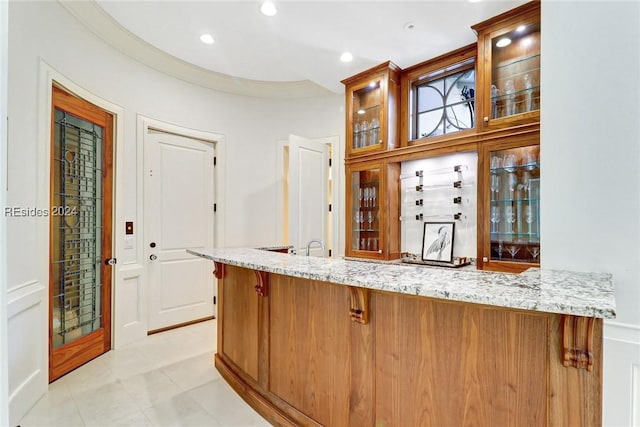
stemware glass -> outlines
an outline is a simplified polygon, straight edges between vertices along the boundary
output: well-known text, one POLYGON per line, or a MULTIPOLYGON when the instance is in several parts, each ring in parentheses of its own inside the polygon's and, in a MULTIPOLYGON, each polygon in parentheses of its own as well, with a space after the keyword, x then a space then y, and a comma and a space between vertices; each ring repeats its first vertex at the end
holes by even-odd
POLYGON ((492 200, 496 200, 498 193, 500 189, 500 176, 496 174, 491 174, 490 186, 492 194, 492 200))
POLYGON ((533 151, 528 151, 525 156, 525 160, 526 164, 525 169, 530 171, 535 169, 537 166, 537 157, 535 152, 533 151))
POLYGON ((515 245, 511 245, 507 247, 507 250, 510 255, 511 255, 512 259, 513 260, 516 254, 519 252, 520 248, 520 247, 515 245))
POLYGON ((501 241, 499 241, 497 246, 494 247, 494 249, 498 255, 499 259, 502 259, 502 255, 504 251, 504 247, 501 241))
POLYGON ((540 247, 538 246, 530 246, 532 247, 528 247, 528 252, 532 255, 532 259, 535 263, 537 258, 540 253, 540 247))
POLYGON ((359 197, 358 197, 359 199, 359 207, 362 207, 363 191, 363 189, 361 188, 359 188, 359 193, 358 191, 359 197))
POLYGON ((371 211, 368 211, 367 214, 367 221, 369 224, 369 230, 372 230, 373 214, 371 211))
POLYGON ((360 221, 360 217, 361 211, 360 212, 359 210, 355 212, 354 218, 356 226, 356 229, 359 225, 360 221))
POLYGON ((490 220, 492 224, 491 230, 492 234, 497 232, 498 223, 499 223, 501 219, 500 212, 500 207, 496 206, 492 206, 491 209, 491 213, 490 220))
POLYGON ((516 169, 516 156, 513 154, 507 154, 509 155, 505 155, 503 165, 505 170, 509 172, 514 172, 516 169))
POLYGON ((360 128, 361 132, 360 144, 361 147, 365 147, 369 145, 369 131, 370 127, 367 121, 363 121, 360 128))
POLYGON ((369 189, 370 188, 366 187, 364 189, 364 207, 368 207, 369 205, 369 189))
POLYGON ((498 155, 493 155, 491 158, 491 169, 494 170, 499 169, 502 165, 502 161, 501 157, 497 156, 498 155))
POLYGON ((375 187, 371 187, 371 194, 370 194, 372 198, 372 206, 376 206, 376 189, 375 187))
POLYGON ((364 229, 364 213, 363 211, 359 211, 359 217, 360 229, 364 229))

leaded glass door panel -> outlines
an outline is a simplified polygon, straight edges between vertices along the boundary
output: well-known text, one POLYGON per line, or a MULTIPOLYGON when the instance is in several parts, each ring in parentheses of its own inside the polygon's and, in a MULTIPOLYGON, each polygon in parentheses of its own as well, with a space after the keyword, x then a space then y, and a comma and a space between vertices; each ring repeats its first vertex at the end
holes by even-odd
POLYGON ((114 261, 111 257, 112 177, 112 116, 99 108, 66 92, 54 87, 52 113, 51 180, 49 217, 50 221, 50 360, 49 377, 51 382, 110 349, 111 344, 111 271, 114 261))

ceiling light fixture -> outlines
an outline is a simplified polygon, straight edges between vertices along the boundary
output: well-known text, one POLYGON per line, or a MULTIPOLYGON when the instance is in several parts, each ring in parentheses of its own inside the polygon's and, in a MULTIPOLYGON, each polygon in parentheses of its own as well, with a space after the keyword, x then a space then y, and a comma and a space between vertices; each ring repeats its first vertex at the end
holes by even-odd
POLYGON ((277 14, 277 9, 273 2, 267 1, 263 2, 260 9, 262 13, 266 16, 273 16, 277 14))
POLYGON ((520 33, 524 31, 526 28, 526 26, 525 25, 521 25, 516 28, 516 31, 520 33))
POLYGON ((504 47, 508 46, 511 42, 511 39, 507 37, 503 37, 496 42, 496 46, 499 47, 504 47))
POLYGON ((345 62, 351 62, 353 59, 353 55, 349 52, 343 52, 340 57, 340 61, 345 62))
POLYGON ((212 44, 214 43, 214 39, 212 35, 207 33, 200 35, 200 39, 203 43, 208 44, 212 44))

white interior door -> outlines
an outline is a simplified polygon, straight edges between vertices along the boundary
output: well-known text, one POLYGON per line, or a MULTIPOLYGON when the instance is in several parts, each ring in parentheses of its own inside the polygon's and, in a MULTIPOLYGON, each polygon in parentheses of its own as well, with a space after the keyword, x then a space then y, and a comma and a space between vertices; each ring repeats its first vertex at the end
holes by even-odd
POLYGON ((191 248, 209 249, 214 246, 214 147, 212 143, 180 136, 150 131, 145 141, 145 240, 145 258, 147 262, 149 330, 152 331, 214 316, 213 298, 215 293, 215 279, 211 272, 211 262, 188 255, 184 249, 191 248))
MULTIPOLYGON (((289 139, 288 215, 289 233, 289 242, 300 255, 306 251, 306 244, 313 239, 321 239, 327 246, 329 213, 329 149, 326 143, 315 141, 290 134, 289 139)), ((325 256, 329 254, 327 250, 323 253, 318 245, 313 245, 310 254, 316 256, 325 256)))

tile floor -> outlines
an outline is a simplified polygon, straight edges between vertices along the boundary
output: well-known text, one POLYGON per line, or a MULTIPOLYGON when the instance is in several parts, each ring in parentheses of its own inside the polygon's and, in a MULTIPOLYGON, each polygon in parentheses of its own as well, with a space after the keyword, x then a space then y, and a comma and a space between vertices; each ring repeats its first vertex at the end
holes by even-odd
POLYGON ((193 426, 232 427, 265 426, 270 425, 243 401, 221 377, 213 365, 216 341, 216 324, 213 320, 149 336, 141 341, 109 352, 75 370, 50 385, 48 391, 20 422, 20 427, 43 426, 71 427, 76 426, 193 426))

